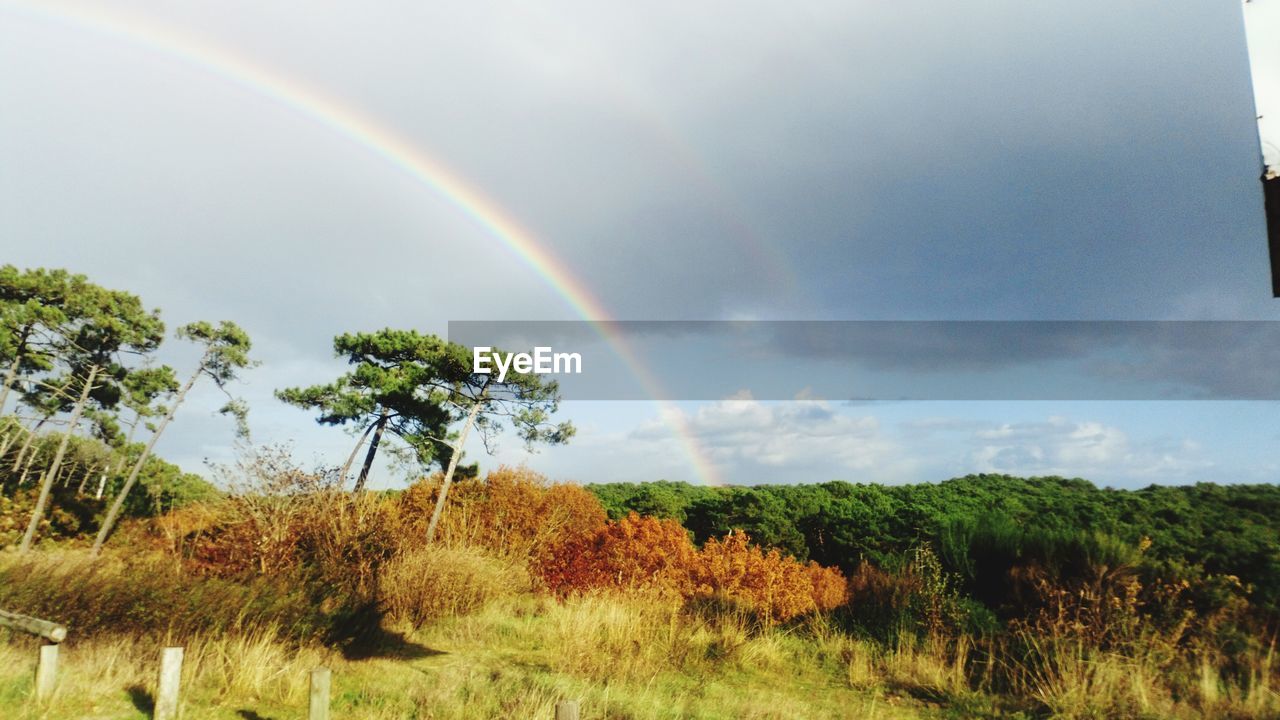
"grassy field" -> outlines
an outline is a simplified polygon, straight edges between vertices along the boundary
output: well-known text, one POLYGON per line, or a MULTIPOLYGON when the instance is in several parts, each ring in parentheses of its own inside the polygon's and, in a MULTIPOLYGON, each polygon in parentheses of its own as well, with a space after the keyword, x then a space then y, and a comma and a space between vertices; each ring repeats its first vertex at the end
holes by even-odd
POLYGON ((551 719, 558 700, 577 699, 585 720, 903 718, 1234 719, 1280 719, 1280 669, 1266 609, 1249 602, 1251 586, 1232 576, 1205 575, 1194 584, 1148 572, 1147 545, 1102 537, 1069 535, 1031 561, 1032 543, 1020 542, 998 606, 986 607, 962 591, 958 577, 925 542, 886 565, 859 564, 850 575, 762 548, 737 531, 697 546, 679 522, 632 514, 612 521, 581 487, 549 484, 529 473, 505 472, 459 486, 437 542, 421 541, 436 485, 426 480, 397 495, 300 492, 234 495, 125 525, 104 556, 93 558, 82 535, 44 543, 29 553, 0 550, 0 608, 67 624, 56 695, 44 706, 31 701, 37 640, 0 631, 0 717, 25 719, 148 718, 151 712, 162 646, 184 646, 184 718, 303 718, 310 669, 332 668, 334 718, 551 719))
MULTIPOLYGON (((746 624, 724 619, 698 621, 672 604, 640 599, 585 597, 563 603, 526 595, 494 603, 473 615, 449 619, 389 643, 372 657, 353 658, 315 646, 296 647, 278 640, 270 629, 232 637, 196 638, 187 642, 184 682, 184 718, 285 718, 305 715, 307 674, 312 667, 327 666, 334 670, 333 709, 335 717, 356 719, 411 718, 551 718, 556 700, 579 698, 585 718, 922 718, 991 716, 996 708, 964 688, 963 670, 934 663, 925 654, 908 652, 879 657, 871 647, 813 627, 801 631, 753 633, 746 624)), ((53 702, 41 708, 30 702, 36 643, 15 638, 0 646, 0 703, 9 718, 149 718, 161 641, 117 639, 69 640, 63 647, 59 685, 53 702)))

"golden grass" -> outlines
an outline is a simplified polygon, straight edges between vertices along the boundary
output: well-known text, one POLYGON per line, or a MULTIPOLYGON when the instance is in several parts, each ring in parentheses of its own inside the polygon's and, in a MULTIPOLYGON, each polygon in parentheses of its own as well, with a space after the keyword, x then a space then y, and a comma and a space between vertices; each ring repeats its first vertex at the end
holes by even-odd
MULTIPOLYGON (((599 595, 559 602, 527 595, 499 600, 468 616, 451 618, 413 635, 411 645, 379 658, 352 661, 318 647, 286 645, 271 628, 214 638, 198 637, 187 641, 184 668, 184 719, 303 717, 309 669, 322 665, 334 669, 334 717, 367 720, 398 718, 523 719, 552 718, 557 700, 580 699, 585 719, 748 718, 778 720, 789 718, 917 718, 920 708, 908 698, 890 699, 849 686, 839 674, 814 662, 805 641, 782 631, 753 632, 734 619, 721 625, 646 599, 599 595)), ((64 720, 88 718, 144 718, 147 698, 153 690, 162 640, 102 639, 67 643, 63 648, 59 686, 51 704, 37 708, 29 698, 37 645, 23 640, 0 644, 0 715, 17 720, 64 720)))
MULTIPOLYGON (((147 718, 164 641, 116 638, 64 643, 60 649, 58 681, 52 702, 38 707, 30 697, 37 645, 28 641, 0 644, 0 703, 5 718, 147 718)), ((305 699, 307 670, 333 661, 327 652, 313 648, 293 649, 278 640, 273 629, 219 638, 194 638, 185 644, 182 682, 185 692, 185 718, 223 717, 226 710, 246 706, 281 707, 300 705, 305 699)))
POLYGON ((1125 653, 1102 651, 1075 638, 1052 635, 1027 640, 1033 650, 1032 656, 1020 659, 1021 685, 1017 690, 1036 699, 1057 718, 1148 718, 1157 719, 1194 718, 1280 718, 1280 695, 1275 692, 1274 647, 1262 656, 1239 656, 1234 661, 1249 668, 1246 678, 1226 676, 1217 665, 1204 656, 1192 667, 1170 662, 1155 638, 1134 647, 1125 653))
MULTIPOLYGON (((196 636, 187 641, 183 676, 185 719, 301 717, 305 711, 308 671, 321 665, 334 669, 334 716, 356 720, 403 718, 551 718, 558 699, 581 699, 584 719, 745 718, 835 718, 1002 717, 1011 707, 1059 718, 1268 718, 1280 716, 1273 652, 1257 660, 1248 684, 1232 683, 1207 659, 1186 679, 1161 675, 1155 659, 1053 647, 1051 663, 1027 664, 1022 695, 1037 698, 1039 709, 995 699, 973 676, 972 650, 967 642, 903 642, 888 648, 849 636, 817 622, 788 630, 755 627, 740 616, 706 617, 655 598, 599 594, 558 601, 526 594, 494 598, 468 615, 450 617, 412 634, 410 644, 373 659, 351 660, 319 646, 287 644, 271 626, 220 636, 196 636)), ((29 698, 37 644, 20 638, 0 643, 0 716, 17 720, 80 720, 84 718, 144 718, 165 638, 72 640, 63 646, 59 686, 51 704, 37 708, 29 698)))
POLYGON ((276 585, 247 590, 232 583, 189 577, 157 563, 126 563, 117 558, 91 567, 77 553, 48 553, 27 561, 0 561, 1 596, 51 608, 95 624, 76 626, 63 649, 59 687, 52 702, 40 708, 30 701, 36 643, 0 635, 0 718, 20 720, 81 720, 85 718, 146 718, 162 645, 181 644, 187 649, 183 676, 186 720, 303 717, 309 670, 322 665, 334 669, 334 717, 364 720, 400 718, 521 719, 551 718, 558 699, 581 699, 584 720, 871 718, 1046 716, 1062 718, 1280 718, 1275 650, 1227 659, 1207 653, 1188 661, 1156 635, 1110 653, 1066 631, 1030 633, 992 648, 965 637, 918 640, 908 634, 891 647, 848 635, 818 615, 792 627, 772 625, 723 603, 686 604, 657 594, 604 592, 557 599, 532 592, 532 580, 520 564, 465 546, 406 550, 389 562, 378 576, 379 594, 394 629, 405 630, 409 643, 385 648, 382 657, 353 661, 280 626, 276 617, 292 622, 311 611, 307 596, 276 597, 276 585))
POLYGON ((461 547, 426 546, 401 553, 386 563, 379 577, 379 594, 386 609, 393 618, 417 627, 439 618, 464 615, 480 609, 493 600, 529 592, 532 582, 523 566, 513 562, 490 557, 473 548, 461 547))

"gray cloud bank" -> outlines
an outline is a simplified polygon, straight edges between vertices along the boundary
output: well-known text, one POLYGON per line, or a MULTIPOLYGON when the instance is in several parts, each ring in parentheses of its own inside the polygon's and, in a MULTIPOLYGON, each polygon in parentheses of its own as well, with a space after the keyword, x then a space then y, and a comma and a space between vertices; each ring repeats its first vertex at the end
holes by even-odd
POLYGON ((581 374, 556 375, 567 398, 582 400, 714 400, 745 392, 758 399, 783 400, 798 396, 868 400, 1199 400, 1280 399, 1280 325, 1271 321, 809 321, 651 322, 569 323, 453 322, 449 327, 451 341, 523 352, 537 346, 583 354, 581 374), (627 364, 615 359, 620 350, 637 359, 627 364))

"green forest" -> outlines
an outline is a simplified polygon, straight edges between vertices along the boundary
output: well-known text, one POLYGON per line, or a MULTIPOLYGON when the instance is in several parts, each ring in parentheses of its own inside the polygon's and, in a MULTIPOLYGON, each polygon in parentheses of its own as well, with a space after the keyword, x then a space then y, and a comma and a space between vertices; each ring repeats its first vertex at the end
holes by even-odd
POLYGON ((1137 491, 1101 488, 1086 480, 1055 477, 1023 478, 989 474, 966 476, 937 483, 891 486, 836 481, 809 485, 712 488, 669 482, 588 485, 614 519, 630 512, 677 519, 701 542, 737 529, 747 532, 754 540, 794 556, 852 571, 865 562, 892 566, 921 544, 936 548, 947 570, 962 579, 965 593, 995 603, 1002 595, 1001 579, 1016 561, 1046 564, 1066 562, 1071 553, 1104 553, 1106 547, 1143 547, 1140 565, 1147 577, 1176 581, 1235 577, 1243 597, 1265 615, 1280 612, 1280 487, 1273 485, 1239 485, 1151 486, 1137 491))
MULTIPOLYGON (((1233 628, 1244 636, 1272 637, 1280 614, 1280 487, 1273 485, 1236 485, 1152 486, 1139 490, 1103 489, 1086 480, 1055 477, 1022 478, 999 475, 972 475, 936 483, 893 486, 831 482, 808 485, 711 488, 671 482, 601 484, 588 486, 614 519, 631 512, 678 519, 699 542, 740 529, 762 544, 854 574, 864 564, 889 568, 902 567, 919 547, 933 548, 958 595, 1003 618, 1027 613, 1014 569, 1033 565, 1048 571, 1062 584, 1086 583, 1102 567, 1129 567, 1148 586, 1181 587, 1182 610, 1204 617, 1246 606, 1257 625, 1233 628)), ((1156 607, 1153 600, 1145 612, 1162 614, 1172 609, 1156 607)))

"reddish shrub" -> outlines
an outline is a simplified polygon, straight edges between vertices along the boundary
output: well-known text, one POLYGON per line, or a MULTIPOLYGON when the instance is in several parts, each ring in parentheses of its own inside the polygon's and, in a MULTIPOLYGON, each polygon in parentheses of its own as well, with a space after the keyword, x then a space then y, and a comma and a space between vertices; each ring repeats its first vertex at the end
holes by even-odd
POLYGON ((773 620, 783 621, 812 612, 830 610, 846 602, 847 584, 838 570, 799 562, 774 550, 766 551, 750 544, 747 535, 735 532, 721 540, 710 540, 701 551, 694 548, 686 531, 675 520, 662 520, 632 514, 602 528, 589 538, 565 545, 543 559, 538 570, 549 588, 561 594, 600 588, 653 590, 683 598, 718 597, 738 602, 773 620))
POLYGON ((665 594, 687 596, 692 588, 689 570, 695 562, 696 552, 685 529, 675 520, 661 520, 632 513, 625 518, 604 525, 592 536, 562 544, 542 559, 538 570, 550 589, 561 593, 598 588, 637 589, 655 590, 665 594))
POLYGON ((820 610, 829 610, 843 603, 846 597, 844 578, 837 569, 821 567, 814 563, 806 565, 773 549, 766 551, 750 544, 746 533, 732 533, 721 540, 710 539, 700 554, 696 590, 697 594, 723 596, 744 604, 775 620, 783 621, 820 610))
MULTIPOLYGON (((536 559, 544 556, 560 545, 589 537, 605 524, 607 514, 593 494, 576 484, 549 484, 544 476, 524 468, 499 467, 481 480, 467 480, 455 484, 450 490, 437 535, 438 541, 448 546, 478 546, 500 556, 536 559)), ((398 540, 403 548, 418 547, 423 543, 427 524, 435 505, 440 485, 440 475, 413 484, 397 501, 399 521, 398 540)))

